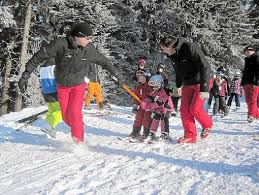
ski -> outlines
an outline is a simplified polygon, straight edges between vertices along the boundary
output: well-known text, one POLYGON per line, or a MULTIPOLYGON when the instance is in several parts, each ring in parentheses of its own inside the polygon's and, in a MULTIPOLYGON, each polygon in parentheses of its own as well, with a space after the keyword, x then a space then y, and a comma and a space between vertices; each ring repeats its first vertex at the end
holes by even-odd
POLYGON ((48 110, 44 110, 44 111, 38 113, 24 118, 17 121, 19 123, 24 123, 23 125, 16 129, 16 131, 20 131, 21 129, 26 127, 30 125, 35 121, 38 120, 41 115, 45 114, 48 110))
POLYGON ((38 113, 24 118, 17 121, 17 122, 22 123, 29 121, 29 122, 32 121, 32 122, 38 119, 39 117, 47 112, 48 112, 48 110, 44 110, 44 111, 38 113))
POLYGON ((151 140, 147 138, 145 139, 141 139, 140 137, 136 139, 135 138, 123 137, 118 137, 120 136, 116 137, 117 139, 121 141, 125 141, 129 143, 140 143, 153 144, 159 142, 170 143, 174 143, 174 140, 170 137, 166 139, 161 139, 163 138, 158 137, 154 140, 151 140))
POLYGON ((46 128, 41 128, 41 132, 42 131, 51 137, 55 139, 56 137, 56 131, 53 131, 46 128))
POLYGON ((31 119, 26 121, 27 122, 22 123, 24 124, 15 130, 17 131, 20 131, 21 129, 26 127, 30 125, 34 122, 39 119, 39 116, 36 116, 32 118, 31 119))
POLYGON ((144 140, 138 139, 136 139, 128 137, 115 137, 119 140, 124 141, 131 143, 142 143, 143 141, 144 140))

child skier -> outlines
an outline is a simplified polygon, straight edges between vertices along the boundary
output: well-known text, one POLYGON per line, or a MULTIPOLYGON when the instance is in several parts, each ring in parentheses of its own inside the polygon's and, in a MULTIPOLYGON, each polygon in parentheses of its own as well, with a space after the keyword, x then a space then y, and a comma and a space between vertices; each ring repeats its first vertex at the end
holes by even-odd
POLYGON ((235 97, 236 107, 236 109, 239 109, 240 107, 240 101, 239 99, 241 94, 242 96, 243 92, 241 85, 240 71, 237 71, 235 74, 233 79, 230 84, 230 95, 227 105, 230 109, 231 105, 232 102, 234 96, 235 97))
POLYGON ((98 66, 95 64, 89 64, 88 77, 90 81, 88 84, 88 88, 86 96, 84 101, 86 109, 90 109, 90 102, 93 96, 95 96, 96 103, 98 106, 100 111, 101 110, 103 109, 103 93, 101 84, 98 70, 98 66))
POLYGON ((140 70, 144 71, 146 75, 150 77, 151 75, 149 69, 145 68, 146 63, 145 59, 141 58, 138 62, 138 68, 135 72, 133 78, 132 78, 135 83, 138 83, 137 72, 140 70))
MULTIPOLYGON (((161 75, 163 79, 163 89, 164 87, 166 94, 167 92, 167 95, 171 97, 173 95, 173 91, 172 90, 168 88, 168 84, 169 82, 168 77, 164 70, 165 70, 165 65, 161 63, 160 63, 157 68, 156 76, 157 75, 161 75)), ((170 111, 170 114, 168 113, 165 118, 164 116, 165 130, 165 134, 162 135, 163 140, 164 139, 167 139, 167 137, 169 134, 169 120, 171 113, 170 111)), ((173 99, 169 100, 172 101, 172 100, 173 99)))
POLYGON ((227 94, 227 83, 225 79, 224 80, 224 75, 222 72, 218 72, 216 75, 216 77, 214 80, 213 85, 211 91, 215 99, 215 102, 213 108, 213 115, 217 115, 218 111, 221 110, 222 110, 224 115, 226 116, 228 113, 228 108, 226 105, 225 95, 227 94))
POLYGON ((171 99, 167 94, 163 88, 163 77, 160 75, 153 75, 148 83, 153 89, 153 92, 151 92, 141 105, 142 109, 149 111, 149 109, 152 113, 152 120, 150 128, 149 141, 151 142, 156 139, 156 135, 155 135, 159 125, 160 123, 161 131, 161 138, 164 139, 168 139, 169 137, 169 133, 165 131, 165 122, 164 118, 169 118, 172 110, 173 110, 173 107, 171 99))
POLYGON ((178 103, 180 98, 181 100, 181 93, 180 95, 176 86, 175 80, 173 81, 169 81, 167 87, 166 85, 166 90, 170 90, 168 91, 172 94, 170 95, 171 97, 174 108, 173 112, 171 114, 172 116, 176 116, 178 112, 178 103))
MULTIPOLYGON (((140 103, 136 100, 134 98, 133 103, 133 109, 132 111, 136 114, 133 126, 133 129, 129 136, 130 138, 134 138, 146 139, 149 134, 149 130, 151 119, 151 111, 146 111, 140 107, 140 103), (143 125, 143 129, 144 128, 143 134, 140 138, 140 132, 143 125)), ((142 100, 146 98, 151 91, 152 93, 152 87, 150 87, 147 83, 149 76, 142 70, 138 70, 136 73, 136 75, 138 79, 138 83, 134 90, 134 93, 142 100)))
POLYGON ((40 76, 42 92, 44 99, 46 102, 48 107, 48 111, 45 120, 47 124, 47 126, 41 130, 47 133, 55 139, 56 133, 55 127, 62 121, 62 117, 60 107, 58 100, 57 93, 56 85, 54 76, 55 62, 55 58, 50 58, 40 69, 40 76))

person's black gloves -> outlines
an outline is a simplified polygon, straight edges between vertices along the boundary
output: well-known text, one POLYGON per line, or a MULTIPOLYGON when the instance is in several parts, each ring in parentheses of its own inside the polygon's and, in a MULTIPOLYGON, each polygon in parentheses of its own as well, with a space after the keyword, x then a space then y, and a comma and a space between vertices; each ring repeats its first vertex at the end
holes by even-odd
POLYGON ((29 76, 30 75, 24 72, 22 75, 23 76, 19 79, 18 84, 19 88, 21 93, 25 93, 25 92, 27 89, 28 82, 29 76))

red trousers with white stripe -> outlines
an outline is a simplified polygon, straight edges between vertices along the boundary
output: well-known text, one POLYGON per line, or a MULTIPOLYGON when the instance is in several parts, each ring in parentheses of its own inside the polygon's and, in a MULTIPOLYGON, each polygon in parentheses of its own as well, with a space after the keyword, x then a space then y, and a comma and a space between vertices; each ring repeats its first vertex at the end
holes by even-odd
POLYGON ((76 139, 78 141, 83 141, 84 139, 84 134, 82 110, 84 96, 85 92, 86 85, 87 84, 83 83, 82 84, 74 86, 69 87, 57 86, 58 98, 58 99, 60 106, 63 120, 67 125, 71 127, 71 132, 72 138, 76 139))
POLYGON ((248 116, 255 118, 259 118, 259 114, 258 110, 257 99, 259 92, 259 87, 251 84, 246 84, 245 86, 244 84, 245 99, 247 104, 248 112, 248 116))
POLYGON ((202 129, 211 128, 212 128, 213 122, 212 124, 212 120, 208 114, 203 108, 203 106, 205 102, 205 100, 201 99, 200 96, 200 86, 198 83, 197 85, 185 86, 182 87, 182 95, 180 111, 181 115, 181 118, 184 130, 184 136, 187 137, 196 138, 197 134, 196 126, 195 123, 195 119, 201 124, 202 128, 202 129))

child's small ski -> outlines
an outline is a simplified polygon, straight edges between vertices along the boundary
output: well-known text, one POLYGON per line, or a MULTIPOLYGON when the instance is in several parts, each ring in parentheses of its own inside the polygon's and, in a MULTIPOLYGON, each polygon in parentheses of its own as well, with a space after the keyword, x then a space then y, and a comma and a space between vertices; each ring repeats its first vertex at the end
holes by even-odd
POLYGON ((137 138, 135 139, 136 138, 124 137, 115 137, 119 140, 124 141, 131 143, 139 143, 143 142, 143 141, 137 138))
POLYGON ((56 137, 56 131, 50 130, 46 128, 41 128, 41 132, 42 131, 51 137, 55 139, 56 137))

